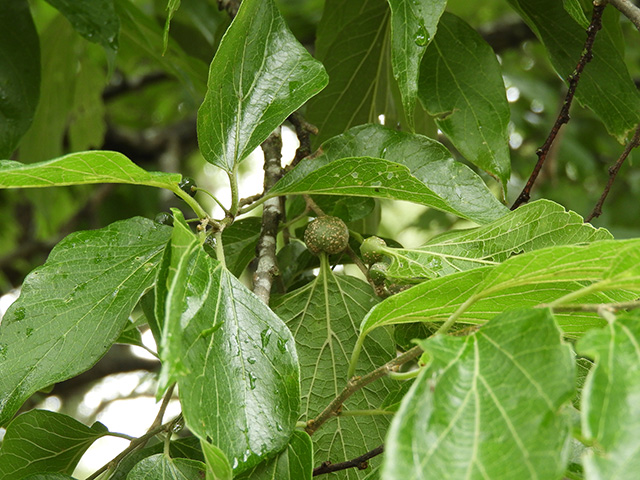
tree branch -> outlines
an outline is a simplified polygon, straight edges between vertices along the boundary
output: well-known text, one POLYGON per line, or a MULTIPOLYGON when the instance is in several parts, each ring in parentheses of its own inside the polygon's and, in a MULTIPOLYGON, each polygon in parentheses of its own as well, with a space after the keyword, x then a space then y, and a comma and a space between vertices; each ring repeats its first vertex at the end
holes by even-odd
POLYGON ((300 144, 296 152, 290 167, 291 168, 295 167, 301 160, 311 154, 311 145, 310 134, 317 135, 318 131, 317 127, 307 122, 301 114, 295 112, 288 117, 289 122, 294 126, 300 144))
POLYGON ((510 209, 514 210, 523 204, 528 202, 530 198, 530 193, 543 165, 551 147, 562 125, 568 123, 570 118, 569 112, 581 74, 587 64, 593 57, 592 50, 596 34, 602 28, 602 15, 605 5, 594 5, 591 22, 587 30, 587 37, 582 54, 574 71, 569 77, 569 87, 563 105, 557 118, 545 142, 537 151, 538 160, 531 175, 522 191, 510 209))
POLYGON ((351 468, 355 468, 362 470, 368 468, 368 460, 377 456, 384 452, 384 445, 381 445, 362 455, 351 460, 334 464, 328 461, 323 463, 318 467, 313 470, 313 476, 317 476, 351 468))
MULTIPOLYGON (((279 223, 283 212, 280 196, 264 201, 262 220, 262 227, 256 250, 258 262, 253 278, 253 292, 268 306, 273 279, 278 273, 276 253, 276 241, 279 223)), ((282 175, 281 158, 282 140, 279 126, 261 145, 265 156, 264 168, 265 172, 264 179, 264 193, 266 194, 282 175)))
POLYGON ((640 8, 628 0, 608 0, 608 2, 621 12, 624 15, 635 25, 638 30, 640 30, 640 8))
POLYGON ((633 137, 625 147, 622 153, 614 165, 609 168, 609 179, 602 194, 591 213, 585 220, 585 222, 589 222, 602 214, 602 208, 603 204, 606 199, 618 173, 624 162, 632 150, 640 145, 640 124, 638 126, 633 137))
POLYGON ((353 394, 367 385, 387 375, 398 367, 420 356, 423 352, 422 347, 416 346, 400 355, 369 373, 361 377, 356 376, 350 379, 347 385, 317 417, 307 422, 305 430, 310 436, 316 431, 328 420, 332 417, 339 415, 339 411, 346 400, 353 394))

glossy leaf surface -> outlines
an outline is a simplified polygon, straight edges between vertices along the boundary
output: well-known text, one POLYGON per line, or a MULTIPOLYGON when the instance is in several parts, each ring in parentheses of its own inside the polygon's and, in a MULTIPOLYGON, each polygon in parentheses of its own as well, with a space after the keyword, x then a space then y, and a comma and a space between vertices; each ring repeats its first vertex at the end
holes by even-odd
POLYGON ((417 98, 419 70, 421 61, 428 45, 435 36, 439 20, 446 6, 446 0, 388 0, 391 11, 391 56, 393 71, 402 95, 402 99, 407 118, 410 125, 414 123, 412 113, 415 108, 417 98))
POLYGON ((234 276, 239 277, 252 259, 255 257, 255 250, 261 229, 261 219, 257 217, 250 217, 236 221, 230 226, 223 231, 222 238, 224 248, 226 264, 227 268, 234 276))
POLYGON ((202 447, 206 462, 207 471, 206 472, 206 480, 231 480, 233 477, 233 472, 228 460, 224 453, 219 448, 204 441, 202 443, 202 447))
POLYGON ((32 393, 54 383, 70 378, 88 369, 110 348, 126 325, 130 313, 144 291, 152 285, 163 248, 169 237, 171 229, 142 218, 138 217, 115 223, 101 230, 76 232, 66 237, 52 250, 46 263, 29 274, 24 282, 20 296, 4 315, 0 329, 0 425, 5 424, 32 393))
MULTIPOLYGON (((598 115, 610 133, 622 141, 628 132, 640 122, 640 96, 629 73, 615 39, 609 35, 606 28, 597 34, 593 49, 593 60, 587 64, 580 78, 576 96, 580 103, 587 106, 598 115)), ((582 52, 586 38, 586 30, 575 21, 563 7, 563 2, 552 0, 508 0, 527 23, 547 49, 554 68, 565 81, 574 70, 582 52)), ((618 13, 613 8, 606 8, 602 21, 607 24, 609 15, 618 18, 618 13)))
POLYGON ((40 92, 40 49, 38 35, 30 12, 28 0, 13 0, 4 3, 0 12, 0 50, 2 54, 0 58, 0 158, 9 158, 17 146, 20 139, 30 126, 38 103, 40 92))
MULTIPOLYGON (((368 284, 351 277, 334 275, 326 262, 321 268, 319 276, 309 284, 272 301, 272 308, 286 323, 293 333, 297 343, 300 358, 302 398, 302 420, 307 421, 318 415, 347 384, 348 360, 356 340, 358 325, 366 313, 377 301, 368 284)), ((326 461, 337 462, 344 461, 360 455, 382 443, 389 421, 385 416, 351 416, 343 415, 336 418, 313 434, 316 465, 326 461)), ((364 350, 357 374, 364 374, 391 359, 395 353, 393 341, 388 332, 381 328, 365 343, 364 350)), ((388 388, 384 382, 380 382, 375 390, 360 391, 350 397, 343 407, 343 411, 377 409, 388 393, 388 388)), ((335 478, 354 479, 362 476, 352 469, 337 473, 335 478)))
POLYGON ((329 81, 322 65, 312 57, 290 32, 272 0, 247 0, 242 3, 237 15, 225 35, 211 64, 209 76, 207 93, 198 113, 198 136, 201 152, 207 161, 229 172, 267 138, 269 134, 293 112, 323 88, 329 81))
POLYGON ((311 480, 313 468, 313 448, 311 437, 303 431, 295 430, 287 447, 274 458, 264 462, 238 477, 238 479, 253 480, 311 480))
POLYGON ((570 425, 569 416, 561 411, 563 405, 569 402, 573 393, 574 365, 571 349, 561 341, 561 334, 549 310, 516 310, 496 317, 475 333, 466 337, 437 336, 419 343, 431 359, 428 368, 422 372, 405 398, 393 422, 387 439, 383 475, 384 480, 407 480, 429 478, 503 479, 524 478, 559 478, 564 471, 569 453, 570 425))
POLYGON ((59 413, 43 410, 32 410, 16 417, 7 428, 0 451, 0 478, 21 478, 33 473, 54 472, 72 474, 79 460, 86 450, 99 438, 105 435, 107 431, 106 427, 98 422, 89 427, 66 415, 59 413))
POLYGON ((636 400, 640 394, 640 332, 639 315, 636 311, 622 315, 602 329, 591 331, 577 343, 578 353, 595 358, 595 365, 589 373, 582 394, 581 404, 582 422, 582 434, 589 440, 595 443, 599 448, 588 450, 583 457, 585 471, 587 480, 604 479, 633 479, 640 466, 640 458, 638 454, 640 443, 637 433, 640 426, 640 408, 636 400))
POLYGON ((478 33, 462 20, 454 15, 445 12, 441 18, 437 34, 427 49, 420 68, 419 99, 429 114, 436 116, 436 123, 454 145, 467 160, 495 176, 505 186, 510 174, 510 158, 508 142, 508 127, 510 114, 500 67, 494 52, 478 33))
POLYGON ((266 457, 274 454, 286 446, 299 415, 299 371, 294 341, 290 332, 281 320, 237 279, 204 251, 198 238, 192 233, 177 210, 175 214, 161 356, 163 363, 161 378, 164 386, 177 379, 186 425, 205 443, 209 441, 223 452, 229 460, 235 473, 251 468, 266 457))
POLYGON ((204 463, 195 460, 180 458, 171 458, 163 453, 147 457, 134 466, 127 476, 127 480, 198 480, 204 477, 206 468, 204 463))

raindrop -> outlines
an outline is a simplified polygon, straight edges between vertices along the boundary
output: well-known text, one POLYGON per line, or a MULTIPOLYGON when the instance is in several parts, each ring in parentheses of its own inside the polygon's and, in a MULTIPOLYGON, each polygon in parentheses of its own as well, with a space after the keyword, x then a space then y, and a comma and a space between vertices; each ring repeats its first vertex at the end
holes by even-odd
POLYGON ((418 29, 414 36, 414 41, 416 45, 421 46, 426 46, 430 39, 424 25, 423 26, 422 21, 419 25, 418 29))
POLYGON ((249 385, 251 390, 254 390, 256 386, 257 377, 256 376, 253 372, 250 372, 249 375, 249 385))
POLYGON ((248 357, 247 360, 248 363, 251 364, 255 364, 256 362, 256 358, 254 357, 248 357))
POLYGON ((390 172, 389 172, 386 177, 389 181, 390 180, 394 177, 394 174, 390 172))
POLYGON ((271 328, 268 328, 260 333, 262 346, 263 349, 267 347, 269 343, 271 338, 272 332, 271 328))
POLYGON ((2 359, 6 359, 7 353, 7 346, 4 344, 0 344, 0 356, 2 359))
POLYGON ((277 345, 278 349, 282 352, 280 353, 286 353, 287 349, 287 342, 286 340, 282 338, 278 338, 277 345))
POLYGON ((15 321, 19 321, 24 319, 26 314, 25 312, 25 308, 23 307, 19 307, 21 308, 17 308, 14 312, 14 319, 15 321))
POLYGON ((26 331, 26 336, 29 337, 32 335, 34 329, 32 328, 27 328, 26 331))
POLYGON ((356 172, 352 172, 350 175, 355 179, 359 178, 358 177, 358 173, 356 172))

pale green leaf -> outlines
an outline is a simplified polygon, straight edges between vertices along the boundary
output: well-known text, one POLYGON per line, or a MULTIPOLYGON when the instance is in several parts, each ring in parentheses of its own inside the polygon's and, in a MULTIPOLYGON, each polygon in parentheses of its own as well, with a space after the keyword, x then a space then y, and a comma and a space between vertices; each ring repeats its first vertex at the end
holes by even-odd
POLYGON ((119 18, 115 11, 113 0, 93 0, 89 1, 67 0, 48 0, 46 1, 60 11, 69 21, 77 32, 89 41, 97 43, 114 52, 118 50, 118 37, 120 26, 119 18))
MULTIPOLYGON (((610 133, 621 142, 640 121, 640 96, 626 66, 615 37, 609 34, 606 28, 598 33, 593 49, 593 60, 588 63, 581 75, 576 95, 581 104, 586 105, 598 115, 610 133)), ((538 37, 548 51, 553 67, 565 81, 573 73, 582 52, 586 38, 586 30, 573 19, 558 0, 509 0, 510 4, 521 16, 538 37)), ((603 17, 603 23, 609 23, 609 16, 618 17, 618 12, 613 8, 606 8, 603 17)))
POLYGON ((43 410, 32 410, 18 416, 9 424, 0 449, 0 478, 7 479, 19 479, 34 473, 55 472, 72 474, 78 462, 86 450, 99 438, 104 436, 107 432, 106 427, 100 423, 95 423, 91 428, 68 416, 60 413, 43 410))
POLYGON ((539 200, 525 205, 489 224, 473 229, 452 231, 435 237, 422 247, 410 249, 385 247, 381 250, 392 259, 386 273, 390 281, 404 280, 417 281, 489 265, 496 265, 517 254, 557 245, 567 245, 584 243, 613 238, 606 229, 597 229, 573 212, 568 212, 560 205, 548 200, 539 200))
POLYGON ((153 284, 156 267, 172 229, 138 217, 115 223, 101 230, 76 232, 66 237, 52 250, 46 263, 30 273, 24 281, 20 297, 6 312, 0 325, 0 425, 6 424, 26 399, 38 390, 81 373, 97 362, 116 340, 127 323, 130 314, 143 292, 153 284))
POLYGON ((416 105, 420 64, 427 46, 435 36, 439 20, 446 6, 447 0, 388 0, 391 11, 391 56, 393 71, 402 95, 403 104, 409 124, 412 128, 414 123, 413 114, 416 105))
POLYGON ((577 350, 581 354, 590 356, 595 359, 595 365, 589 373, 582 393, 581 406, 583 436, 595 444, 596 448, 590 450, 582 457, 587 479, 618 480, 635 478, 640 468, 640 439, 637 433, 640 428, 640 406, 637 400, 640 394, 640 319, 637 311, 622 315, 602 329, 590 331, 577 343, 577 350))
POLYGON ((563 4, 564 8, 569 15, 582 27, 586 30, 590 24, 590 20, 586 16, 583 10, 580 0, 563 0, 563 4))
MULTIPOLYGON (((424 136, 389 129, 379 125, 369 124, 352 128, 348 131, 323 143, 321 149, 323 153, 309 162, 302 162, 284 178, 300 179, 333 161, 350 157, 365 156, 387 160, 408 167, 412 176, 421 182, 447 205, 451 211, 480 223, 485 223, 494 220, 507 213, 508 209, 498 201, 488 189, 480 177, 464 164, 454 161, 450 152, 440 143, 424 136)), ((333 178, 326 177, 327 184, 335 183, 333 178)), ((353 181, 356 186, 358 177, 354 177, 353 181)))
POLYGON ((180 0, 168 0, 166 9, 167 11, 167 16, 164 28, 163 35, 163 55, 166 51, 168 46, 169 37, 170 23, 176 11, 179 9, 181 2, 180 0))
POLYGON ((467 160, 495 176, 505 187, 510 175, 510 157, 508 141, 508 128, 510 113, 499 63, 494 52, 478 33, 461 19, 449 13, 443 13, 438 26, 438 32, 425 53, 421 65, 418 97, 429 114, 434 115, 438 126, 467 160))
POLYGON ((574 365, 571 349, 561 341, 561 334, 549 310, 521 310, 505 313, 493 319, 474 334, 464 337, 437 336, 419 343, 432 361, 414 383, 394 419, 387 438, 383 474, 384 480, 406 480, 432 478, 495 480, 560 478, 568 460, 570 436, 570 419, 561 407, 569 402, 573 393, 574 365))
POLYGON ((100 148, 103 144, 106 131, 105 106, 102 95, 103 90, 106 83, 106 73, 104 68, 96 62, 92 62, 90 58, 86 58, 78 67, 76 75, 76 85, 70 123, 68 127, 69 145, 71 151, 77 152, 94 148, 100 148))
POLYGON ((179 190, 178 183, 183 177, 179 174, 159 172, 148 172, 135 164, 121 153, 110 151, 88 151, 74 153, 50 160, 37 163, 25 164, 9 161, 0 161, 0 188, 26 188, 105 183, 121 183, 152 186, 162 188, 166 188, 175 192, 179 190))
POLYGON ((38 103, 40 92, 40 49, 38 36, 30 12, 28 0, 13 0, 4 3, 0 11, 0 75, 0 158, 8 158, 12 154, 20 139, 30 127, 38 103))
POLYGON ((226 456, 219 448, 214 445, 212 445, 205 441, 202 441, 201 443, 206 462, 206 480, 231 480, 233 477, 232 469, 226 456))
MULTIPOLYGON (((288 325, 295 337, 299 354, 301 371, 302 405, 301 419, 306 422, 318 415, 347 384, 348 360, 357 338, 358 325, 366 313, 377 301, 369 285, 352 277, 333 275, 327 262, 323 262, 319 275, 311 284, 272 300, 272 308, 288 325)), ((316 465, 325 461, 338 462, 345 461, 363 454, 381 444, 390 420, 385 416, 352 416, 344 415, 333 419, 313 435, 316 465)), ((394 343, 388 332, 381 328, 367 340, 357 374, 362 375, 387 362, 395 355, 394 343)), ((342 411, 378 409, 389 391, 385 382, 379 382, 374 389, 362 390, 352 395, 342 407, 342 411)), ((334 474, 336 479, 359 479, 364 475, 353 469, 334 474)))
POLYGON ((177 458, 173 459, 163 453, 159 453, 145 458, 135 465, 131 470, 127 476, 127 480, 199 480, 203 478, 206 468, 204 463, 191 459, 177 458))
MULTIPOLYGON (((426 281, 398 294, 388 298, 372 309, 363 322, 361 328, 363 336, 376 327, 384 325, 417 322, 440 322, 448 320, 474 324, 483 324, 503 311, 549 303, 563 299, 562 303, 605 303, 634 300, 640 292, 640 240, 615 241, 603 240, 587 245, 550 247, 512 257, 498 266, 486 266, 426 281)), ((559 315, 557 320, 566 334, 579 334, 604 322, 594 314, 583 312, 559 315)))
POLYGON ((240 475, 237 479, 254 480, 311 480, 313 469, 313 447, 311 438, 306 432, 295 430, 287 447, 275 457, 260 464, 244 474, 240 475))
POLYGON ((185 420, 191 431, 203 441, 203 445, 211 443, 219 448, 229 459, 236 474, 252 467, 285 447, 298 419, 300 403, 299 388, 299 371, 294 341, 289 330, 274 313, 219 263, 208 255, 175 210, 175 215, 165 312, 162 357, 164 386, 175 378, 178 383, 185 420))
POLYGON ((324 87, 328 81, 327 75, 322 65, 309 54, 290 32, 272 0, 245 0, 224 37, 210 66, 207 95, 198 113, 198 138, 201 151, 207 161, 229 172, 267 138, 269 134, 293 112, 324 87))

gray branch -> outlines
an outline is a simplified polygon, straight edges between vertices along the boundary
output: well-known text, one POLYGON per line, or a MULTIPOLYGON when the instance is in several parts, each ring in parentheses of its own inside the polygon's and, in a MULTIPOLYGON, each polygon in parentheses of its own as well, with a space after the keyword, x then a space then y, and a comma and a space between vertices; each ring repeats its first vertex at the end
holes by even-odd
POLYGON ((608 0, 608 3, 612 5, 617 9, 631 21, 635 25, 638 30, 640 30, 640 8, 628 0, 608 0))

